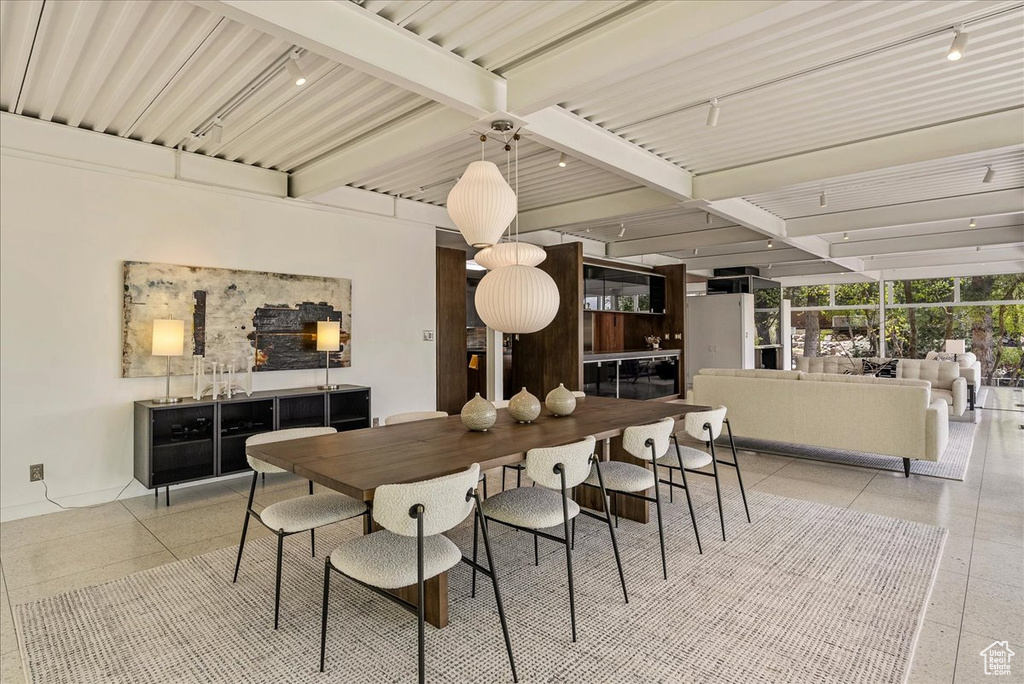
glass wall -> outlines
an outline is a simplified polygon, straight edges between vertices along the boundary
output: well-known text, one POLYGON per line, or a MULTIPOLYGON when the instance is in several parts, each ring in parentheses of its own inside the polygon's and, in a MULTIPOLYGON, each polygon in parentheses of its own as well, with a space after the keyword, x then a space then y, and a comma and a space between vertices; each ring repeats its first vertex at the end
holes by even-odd
POLYGON ((875 283, 811 286, 785 289, 785 295, 792 303, 793 357, 831 355, 924 358, 928 352, 944 350, 945 340, 963 340, 967 350, 976 354, 981 364, 984 385, 1024 386, 1024 273, 1012 274, 898 281, 888 281, 883 284, 884 302, 879 306, 879 285, 875 283), (884 306, 884 336, 879 328, 884 306))

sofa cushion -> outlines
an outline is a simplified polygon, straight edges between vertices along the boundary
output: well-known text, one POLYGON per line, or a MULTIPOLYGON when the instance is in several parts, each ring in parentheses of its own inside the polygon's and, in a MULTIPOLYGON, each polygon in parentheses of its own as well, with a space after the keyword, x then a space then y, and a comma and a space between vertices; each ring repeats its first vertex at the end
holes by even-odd
POLYGON ((951 406, 952 406, 954 402, 952 390, 940 389, 932 388, 931 395, 933 401, 937 399, 941 400, 951 406))
POLYGON ((867 375, 860 376, 854 375, 838 375, 823 373, 803 373, 800 379, 804 381, 845 383, 858 384, 874 384, 892 386, 898 386, 921 387, 930 388, 931 386, 929 382, 922 380, 884 378, 867 375))
POLYGON ((752 378, 790 380, 798 380, 800 376, 800 371, 792 371, 768 369, 727 369, 705 368, 698 372, 699 375, 707 375, 752 378))
POLYGON ((929 381, 934 389, 938 388, 951 390, 952 384, 960 375, 960 369, 954 362, 935 360, 905 359, 900 362, 897 371, 897 377, 905 379, 917 379, 929 381))
POLYGON ((862 359, 837 356, 826 356, 822 357, 796 357, 797 370, 802 372, 815 373, 850 374, 859 374, 863 373, 862 359))
POLYGON ((926 356, 926 360, 952 361, 957 363, 960 368, 968 368, 977 362, 977 356, 973 353, 969 352, 963 353, 941 352, 929 351, 926 356))

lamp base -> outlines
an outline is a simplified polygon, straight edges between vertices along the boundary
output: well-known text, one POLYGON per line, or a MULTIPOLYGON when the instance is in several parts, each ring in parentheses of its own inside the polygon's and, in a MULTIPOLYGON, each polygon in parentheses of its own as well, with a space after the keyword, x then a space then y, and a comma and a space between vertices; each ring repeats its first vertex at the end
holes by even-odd
POLYGON ((328 384, 326 385, 318 385, 317 388, 318 390, 327 391, 331 391, 339 389, 339 385, 335 384, 328 384))
POLYGON ((172 404, 181 402, 181 398, 177 397, 160 397, 152 399, 152 403, 159 404, 172 404))

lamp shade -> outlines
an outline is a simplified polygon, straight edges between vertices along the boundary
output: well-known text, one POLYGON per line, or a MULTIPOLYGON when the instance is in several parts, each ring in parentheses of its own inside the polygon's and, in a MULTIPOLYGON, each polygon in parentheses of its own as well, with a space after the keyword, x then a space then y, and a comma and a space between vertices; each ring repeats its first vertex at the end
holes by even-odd
POLYGON ((483 161, 473 161, 447 196, 447 211, 467 243, 476 247, 486 247, 498 242, 505 229, 517 213, 517 197, 493 162, 483 161))
POLYGON ((502 266, 511 265, 536 266, 543 262, 546 257, 546 251, 539 246, 527 243, 507 242, 493 245, 480 251, 474 258, 475 262, 489 270, 493 270, 502 266))
POLYGON ((478 313, 487 326, 500 332, 513 334, 537 332, 550 324, 557 312, 559 303, 559 294, 556 284, 548 274, 532 266, 518 265, 507 265, 488 272, 481 280, 476 290, 475 301, 478 313))
POLYGON ((317 328, 316 343, 318 352, 325 352, 338 351, 340 348, 340 321, 317 321, 317 328))
POLYGON ((944 351, 948 353, 955 353, 962 354, 966 352, 965 340, 961 339, 957 339, 955 340, 945 340, 944 351))
POLYGON ((153 321, 152 356, 182 356, 184 352, 184 321, 169 319, 157 319, 153 321))

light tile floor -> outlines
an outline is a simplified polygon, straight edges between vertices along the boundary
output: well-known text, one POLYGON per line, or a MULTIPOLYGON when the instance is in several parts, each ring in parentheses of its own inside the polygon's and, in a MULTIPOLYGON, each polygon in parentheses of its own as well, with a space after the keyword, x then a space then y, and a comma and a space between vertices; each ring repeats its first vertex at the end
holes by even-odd
MULTIPOLYGON (((996 640, 1008 640, 1016 654, 1012 677, 1000 677, 1000 682, 1024 682, 1024 432, 1018 426, 1024 423, 1024 397, 1019 390, 989 390, 965 482, 959 482, 815 462, 771 455, 741 453, 741 463, 747 488, 947 527, 950 533, 915 656, 910 682, 921 684, 985 682, 980 651, 996 640)), ((9 522, 0 526, 0 681, 13 684, 24 680, 10 605, 112 580, 144 569, 237 544, 250 480, 246 477, 173 491, 169 509, 149 495, 89 509, 70 511, 9 522)), ((256 501, 260 506, 305 493, 307 484, 282 474, 258 486, 256 501)), ((250 538, 270 534, 259 524, 250 527, 250 538)), ((499 488, 500 472, 489 473, 492 488, 499 488)), ((725 483, 735 478, 731 469, 724 469, 725 483)))

